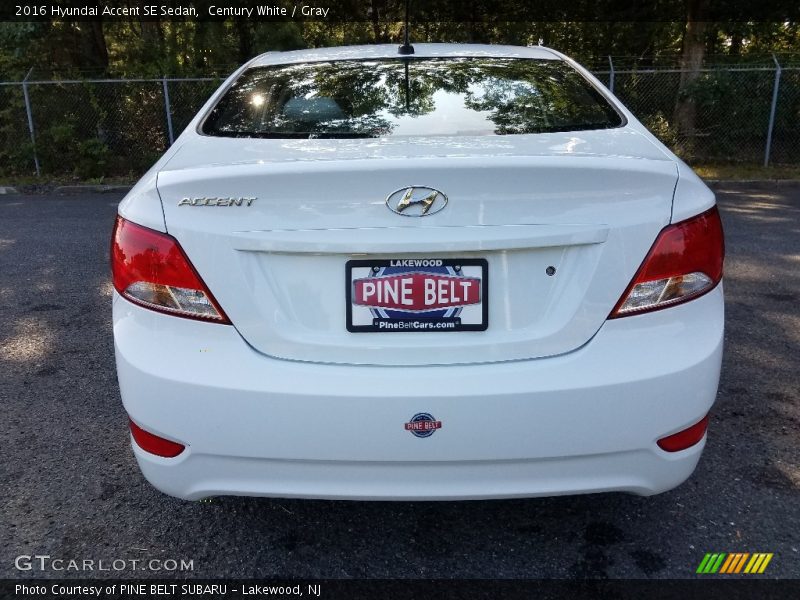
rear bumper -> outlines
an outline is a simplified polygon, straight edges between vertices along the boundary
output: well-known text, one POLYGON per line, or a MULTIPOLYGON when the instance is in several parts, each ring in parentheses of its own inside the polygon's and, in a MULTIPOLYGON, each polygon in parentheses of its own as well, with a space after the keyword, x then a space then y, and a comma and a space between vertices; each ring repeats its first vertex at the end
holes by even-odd
POLYGON ((134 445, 134 450, 143 474, 156 488, 170 495, 193 500, 219 495, 232 495, 361 500, 449 500, 533 497, 620 491, 643 495, 652 495, 678 486, 693 473, 706 440, 670 461, 647 451, 622 452, 603 455, 508 461, 468 461, 407 463, 320 461, 296 461, 215 456, 194 454, 172 464, 146 453, 134 445))
POLYGON ((699 421, 710 409, 716 394, 721 361, 723 325, 722 287, 684 306, 608 322, 587 345, 569 354, 545 359, 477 365, 398 367, 327 365, 270 359, 248 347, 234 328, 159 315, 114 296, 114 329, 118 373, 124 406, 134 421, 153 433, 188 445, 176 459, 162 459, 133 447, 143 474, 155 487, 171 495, 191 499, 224 494, 353 499, 433 499, 492 498, 621 491, 647 495, 673 488, 692 474, 706 440, 676 454, 662 451, 655 441, 699 421), (403 427, 418 412, 431 413, 443 426, 428 438, 417 438, 403 427))

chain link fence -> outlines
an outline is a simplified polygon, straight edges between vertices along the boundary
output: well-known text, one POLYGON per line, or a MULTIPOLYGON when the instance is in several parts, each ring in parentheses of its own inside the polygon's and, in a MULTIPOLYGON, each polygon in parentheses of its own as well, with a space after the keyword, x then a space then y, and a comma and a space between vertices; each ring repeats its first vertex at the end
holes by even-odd
POLYGON ((652 69, 613 71, 595 73, 650 130, 675 152, 690 163, 699 163, 800 164, 800 67, 781 67, 776 63, 775 67, 730 67, 723 69, 703 69, 692 74, 693 78, 687 81, 689 74, 675 69, 652 69), (693 116, 693 127, 688 130, 678 126, 676 115, 679 104, 687 105, 693 116))
POLYGON ((112 176, 137 176, 149 168, 181 132, 223 79, 218 78, 158 79, 25 81, 12 83, 0 83, 0 176, 18 176, 22 175, 57 176, 71 175, 84 179, 112 176))
MULTIPOLYGON (((215 78, 108 79, 28 81, 0 83, 0 177, 27 176, 72 176, 83 179, 117 176, 137 176, 147 169, 180 133, 223 79, 215 78)), ((781 67, 776 59, 774 67, 762 66, 707 68, 691 74, 675 69, 616 69, 610 59, 607 69, 594 72, 658 138, 691 164, 723 163, 800 165, 800 66, 781 67), (679 126, 678 111, 690 114, 691 127, 679 126)))

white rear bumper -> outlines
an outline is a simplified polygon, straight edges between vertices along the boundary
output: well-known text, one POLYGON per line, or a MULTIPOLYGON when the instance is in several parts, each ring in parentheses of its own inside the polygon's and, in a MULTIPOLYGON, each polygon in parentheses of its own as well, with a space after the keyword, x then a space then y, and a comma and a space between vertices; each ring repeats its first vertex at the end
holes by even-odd
POLYGON ((143 473, 152 484, 168 494, 191 499, 226 494, 355 499, 426 499, 493 498, 582 493, 617 490, 649 495, 677 486, 693 472, 705 441, 683 452, 667 453, 658 448, 656 440, 698 422, 709 410, 716 395, 722 352, 723 323, 722 287, 688 304, 650 314, 608 321, 590 342, 575 352, 551 358, 493 364, 405 367, 324 365, 271 359, 249 348, 234 328, 161 315, 133 305, 114 295, 114 327, 118 373, 125 409, 142 428, 188 445, 178 458, 163 460, 133 446, 143 473), (403 425, 418 412, 431 413, 443 426, 428 438, 416 438, 403 425))

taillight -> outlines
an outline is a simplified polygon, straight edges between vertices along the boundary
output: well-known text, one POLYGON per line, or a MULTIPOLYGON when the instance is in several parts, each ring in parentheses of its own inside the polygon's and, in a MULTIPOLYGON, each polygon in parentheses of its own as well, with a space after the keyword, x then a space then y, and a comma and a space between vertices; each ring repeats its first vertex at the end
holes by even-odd
POLYGON ((149 453, 166 458, 172 458, 177 456, 185 450, 185 446, 176 442, 160 437, 145 430, 129 419, 129 425, 132 436, 137 445, 144 450, 149 453))
POLYGON ((713 289, 721 281, 723 270, 724 248, 723 231, 718 211, 716 206, 707 211, 687 220, 668 226, 662 230, 636 274, 608 318, 616 318, 664 308, 693 299, 713 289))
POLYGON ((113 231, 111 249, 111 263, 113 283, 116 290, 128 300, 150 309, 184 317, 207 320, 226 324, 230 322, 205 285, 176 240, 172 236, 132 223, 118 216, 113 231))

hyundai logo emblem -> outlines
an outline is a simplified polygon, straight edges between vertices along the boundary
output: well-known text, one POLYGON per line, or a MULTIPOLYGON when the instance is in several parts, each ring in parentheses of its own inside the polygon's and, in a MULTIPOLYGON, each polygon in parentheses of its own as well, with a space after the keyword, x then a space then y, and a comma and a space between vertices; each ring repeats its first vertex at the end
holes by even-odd
POLYGON ((425 186, 411 186, 393 191, 386 199, 386 204, 389 209, 402 216, 417 217, 422 217, 435 214, 444 209, 448 202, 447 196, 437 189, 425 186))

